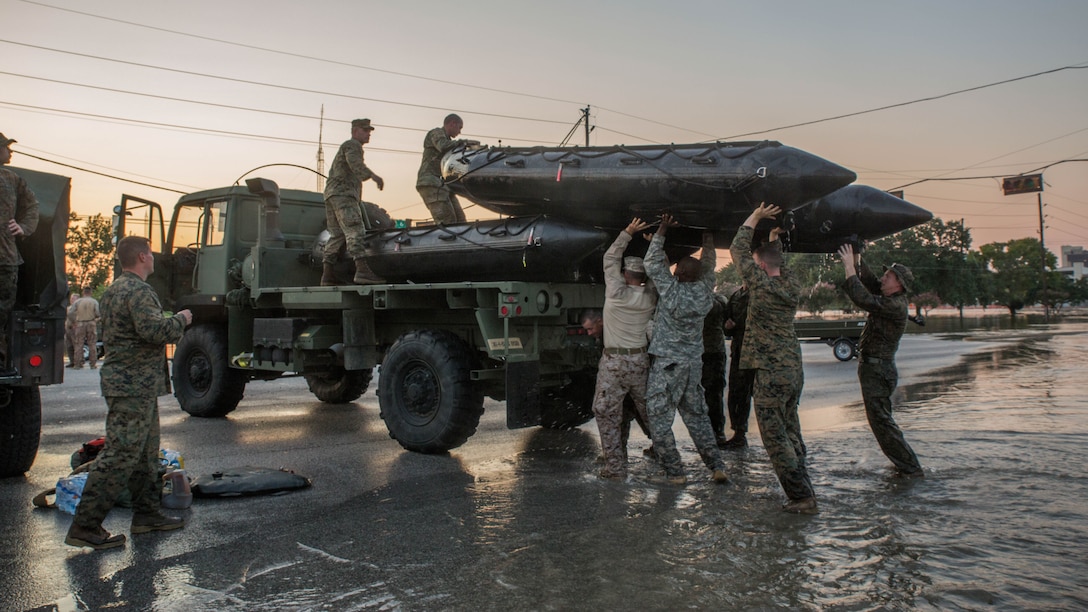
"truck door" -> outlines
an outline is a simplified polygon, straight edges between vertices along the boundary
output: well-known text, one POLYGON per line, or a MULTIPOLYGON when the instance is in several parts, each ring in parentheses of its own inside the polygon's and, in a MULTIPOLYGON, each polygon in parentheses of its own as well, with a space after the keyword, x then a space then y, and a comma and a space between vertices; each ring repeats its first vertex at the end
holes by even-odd
POLYGON ((203 200, 194 200, 181 203, 176 207, 169 238, 174 260, 174 275, 173 283, 175 298, 188 307, 215 297, 221 299, 227 291, 227 282, 230 257, 226 244, 228 199, 220 197, 203 200))
MULTIPOLYGON (((155 257, 155 270, 146 280, 157 293, 164 309, 173 310, 173 296, 170 290, 172 277, 173 260, 172 253, 165 246, 164 239, 166 235, 162 207, 157 203, 130 195, 123 195, 120 205, 114 208, 114 236, 115 242, 126 236, 140 236, 149 240, 152 253, 155 257)), ((116 262, 114 274, 115 278, 121 274, 120 262, 116 262)))

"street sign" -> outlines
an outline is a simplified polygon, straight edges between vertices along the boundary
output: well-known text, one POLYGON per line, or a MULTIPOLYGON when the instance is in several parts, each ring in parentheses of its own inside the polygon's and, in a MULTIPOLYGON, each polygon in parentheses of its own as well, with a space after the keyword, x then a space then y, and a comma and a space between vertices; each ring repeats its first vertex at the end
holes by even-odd
POLYGON ((1002 184, 1004 195, 1012 195, 1017 194, 1039 192, 1043 191, 1043 183, 1041 174, 1033 174, 1004 178, 1002 184))

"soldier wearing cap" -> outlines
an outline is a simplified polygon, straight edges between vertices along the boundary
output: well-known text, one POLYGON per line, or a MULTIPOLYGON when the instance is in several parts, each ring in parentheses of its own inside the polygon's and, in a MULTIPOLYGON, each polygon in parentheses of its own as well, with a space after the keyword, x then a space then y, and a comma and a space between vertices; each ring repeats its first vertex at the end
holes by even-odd
POLYGON ((362 182, 372 179, 381 191, 384 187, 384 180, 368 168, 364 162, 363 145, 369 142, 371 133, 374 129, 369 119, 356 119, 351 122, 351 138, 341 145, 331 164, 324 192, 327 224, 330 237, 324 249, 321 285, 338 285, 334 268, 340 250, 346 245, 348 254, 355 262, 354 284, 381 284, 385 281, 374 274, 365 260, 365 231, 370 228, 361 203, 362 182))
POLYGON ((702 384, 703 323, 714 302, 713 291, 716 256, 712 234, 704 231, 701 260, 688 256, 678 260, 672 275, 664 251, 665 235, 668 227, 678 225, 670 214, 664 213, 646 254, 645 262, 647 273, 658 289, 659 295, 650 350, 653 360, 647 388, 647 408, 656 454, 665 471, 664 482, 682 486, 687 480, 672 430, 675 415, 679 412, 698 451, 714 482, 725 483, 729 479, 709 419, 702 384))
POLYGON ((624 398, 631 396, 636 420, 646 422, 646 401, 647 379, 650 364, 647 329, 656 307, 657 296, 652 283, 648 281, 642 258, 622 256, 634 235, 652 225, 635 217, 604 254, 605 300, 603 315, 603 334, 604 346, 598 369, 593 408, 599 431, 605 464, 600 473, 601 477, 623 479, 627 474, 627 441, 624 433, 624 398))
POLYGON ((15 371, 8 361, 8 324, 15 303, 19 266, 24 262, 17 247, 17 239, 31 235, 37 227, 39 216, 37 200, 24 179, 12 171, 2 166, 10 163, 12 153, 10 145, 17 142, 0 133, 0 226, 0 300, 0 375, 15 375, 15 371))
POLYGON ((424 138, 422 160, 417 176, 416 188, 436 223, 443 224, 463 223, 467 219, 457 198, 444 183, 441 176, 440 162, 445 154, 460 146, 480 144, 473 140, 456 139, 463 129, 463 120, 456 114, 450 114, 445 117, 442 126, 430 130, 424 138))
POLYGON ((917 457, 893 418, 890 397, 897 385, 898 375, 895 363, 895 355, 908 318, 908 294, 915 279, 909 267, 896 263, 884 267, 884 273, 879 279, 862 263, 850 244, 844 244, 838 251, 844 265, 846 278, 843 287, 848 296, 856 305, 869 313, 859 344, 860 349, 858 374, 868 421, 883 452, 893 463, 899 475, 907 477, 922 477, 924 473, 917 457))

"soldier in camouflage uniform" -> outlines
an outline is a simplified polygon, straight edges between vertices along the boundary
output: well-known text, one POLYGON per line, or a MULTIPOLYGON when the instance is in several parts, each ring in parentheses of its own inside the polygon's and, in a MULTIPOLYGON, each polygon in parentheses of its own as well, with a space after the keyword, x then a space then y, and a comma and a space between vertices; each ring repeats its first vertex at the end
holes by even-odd
POLYGON ((362 182, 369 179, 374 181, 380 191, 384 188, 384 180, 368 168, 364 162, 363 145, 369 142, 371 133, 374 129, 369 119, 356 119, 351 122, 351 138, 341 145, 331 164, 324 192, 327 225, 330 237, 325 246, 323 257, 323 273, 319 284, 327 286, 340 284, 336 277, 334 266, 338 259, 340 250, 346 245, 348 254, 355 262, 354 285, 381 284, 385 281, 374 274, 365 260, 365 232, 370 228, 361 201, 362 182))
POLYGON ((726 422, 724 397, 726 386, 727 357, 725 351, 725 313, 727 301, 725 297, 715 293, 713 305, 703 323, 703 346, 701 383, 704 388, 709 418, 718 446, 723 447, 726 441, 724 433, 726 422))
POLYGON ((670 214, 663 214, 657 231, 646 254, 645 265, 647 273, 657 287, 659 295, 649 352, 653 357, 647 392, 647 410, 656 453, 665 470, 665 482, 679 485, 687 482, 672 430, 675 414, 679 412, 704 463, 711 471, 714 482, 723 483, 729 479, 708 417, 704 391, 701 384, 703 343, 702 339, 703 323, 714 302, 713 291, 716 256, 712 234, 704 233, 701 261, 688 256, 677 262, 674 276, 670 272, 664 252, 665 234, 669 226, 677 225, 670 214))
POLYGON ((17 375, 16 371, 8 362, 8 330, 17 292, 18 270, 23 261, 17 246, 17 239, 32 234, 37 227, 39 216, 37 200, 24 179, 12 171, 2 166, 10 163, 12 153, 10 145, 16 142, 0 133, 0 375, 17 375))
POLYGON ((730 357, 727 392, 727 405, 730 427, 734 433, 733 437, 726 441, 723 449, 734 450, 747 448, 746 436, 748 429, 748 421, 750 416, 755 370, 740 368, 749 297, 747 288, 742 285, 730 295, 725 312, 725 323, 726 333, 730 338, 730 357))
POLYGON ((646 391, 650 359, 647 350, 647 327, 654 313, 657 297, 652 283, 647 282, 643 261, 636 257, 623 258, 623 254, 634 235, 651 225, 635 217, 604 254, 605 300, 603 315, 603 333, 604 345, 597 376, 593 408, 600 436, 605 465, 599 474, 604 478, 625 478, 627 474, 627 436, 623 434, 625 417, 624 398, 630 395, 637 420, 646 421, 646 391))
POLYGON ((124 273, 109 286, 102 299, 103 338, 109 348, 101 373, 101 387, 108 406, 105 445, 90 471, 71 527, 65 540, 68 545, 101 549, 125 545, 125 535, 110 535, 101 524, 125 488, 131 492, 133 512, 131 532, 135 534, 176 529, 184 526, 183 520, 163 515, 159 510, 161 491, 159 451, 160 445, 157 397, 170 392, 165 349, 165 344, 177 342, 193 318, 189 310, 183 310, 170 317, 165 317, 155 292, 145 280, 154 270, 154 258, 146 238, 129 236, 119 241, 116 252, 124 273))
POLYGON ((754 405, 763 442, 781 484, 790 501, 782 507, 785 512, 815 514, 818 510, 806 464, 806 451, 801 434, 798 412, 798 402, 804 385, 800 346, 793 323, 800 296, 800 285, 784 266, 780 243, 777 238, 781 228, 772 228, 769 242, 753 252, 751 246, 754 229, 761 219, 774 217, 782 211, 777 206, 761 204, 748 218, 735 236, 730 250, 733 261, 738 265, 749 292, 749 304, 740 367, 754 369, 754 405))
POLYGON ((884 454, 891 460, 899 474, 908 477, 922 477, 924 473, 917 457, 893 419, 890 397, 897 385, 898 375, 895 363, 895 355, 908 318, 908 303, 907 294, 913 281, 913 274, 905 265, 894 263, 885 269, 879 281, 868 267, 862 264, 860 277, 857 270, 860 258, 856 258, 851 245, 847 244, 838 249, 845 268, 846 279, 843 287, 852 302, 869 313, 859 344, 859 360, 858 373, 868 422, 884 454))
POLYGON ((457 114, 450 114, 443 120, 443 126, 430 130, 424 138, 422 159, 417 178, 416 188, 436 223, 443 225, 466 222, 466 217, 458 200, 442 180, 440 164, 444 155, 457 147, 480 144, 473 140, 456 139, 463 129, 463 121, 457 114))
POLYGON ((98 301, 93 298, 91 288, 85 287, 81 296, 74 304, 75 314, 75 326, 72 333, 73 341, 73 349, 74 369, 81 369, 83 365, 83 346, 87 346, 89 350, 89 364, 91 369, 97 369, 97 322, 100 317, 100 306, 98 301))

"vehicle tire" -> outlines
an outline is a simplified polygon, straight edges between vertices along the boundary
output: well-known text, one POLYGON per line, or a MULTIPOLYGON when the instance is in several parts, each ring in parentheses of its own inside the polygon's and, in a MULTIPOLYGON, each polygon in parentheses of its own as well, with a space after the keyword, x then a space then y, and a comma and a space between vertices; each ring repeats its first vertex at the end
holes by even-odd
POLYGON ((197 325, 188 330, 176 346, 173 361, 173 374, 174 394, 183 410, 191 415, 199 417, 222 417, 234 410, 243 396, 248 377, 246 373, 230 367, 226 342, 226 328, 218 325, 197 325))
POLYGON ((39 447, 41 428, 41 400, 38 386, 0 388, 0 394, 7 396, 8 405, 0 407, 0 477, 9 477, 20 476, 29 470, 34 461, 39 447))
POLYGON ((479 360, 474 351, 456 335, 443 330, 421 330, 403 334, 386 353, 380 371, 378 393, 381 415, 391 436, 407 450, 425 453, 441 453, 461 445, 474 434, 483 411, 483 394, 481 388, 470 380, 471 371, 479 368, 479 360))
POLYGON ((353 402, 365 393, 372 379, 373 369, 349 371, 339 368, 328 372, 311 374, 303 374, 310 390, 321 402, 340 404, 353 402))
POLYGON ((590 370, 574 374, 571 381, 562 386, 545 392, 541 397, 541 426, 548 429, 565 430, 574 429, 594 418, 592 409, 596 383, 596 370, 590 370))
POLYGON ((853 340, 846 338, 840 338, 835 340, 832 346, 834 356, 840 361, 846 362, 854 358, 857 354, 857 347, 853 340))

